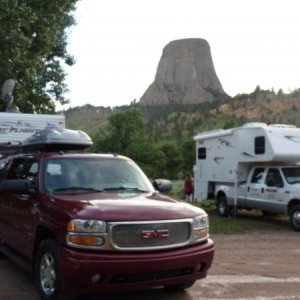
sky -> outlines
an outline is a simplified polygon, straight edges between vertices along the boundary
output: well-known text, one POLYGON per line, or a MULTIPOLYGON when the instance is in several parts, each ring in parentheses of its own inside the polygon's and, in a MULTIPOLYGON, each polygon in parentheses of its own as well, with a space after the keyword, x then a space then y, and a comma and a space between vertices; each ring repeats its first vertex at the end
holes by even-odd
POLYGON ((252 93, 258 85, 263 89, 282 90, 287 93, 300 87, 300 0, 108 0, 80 0, 74 13, 77 24, 69 30, 67 51, 75 57, 76 64, 66 68, 66 83, 70 91, 66 95, 70 100, 70 104, 62 107, 66 108, 90 104, 96 106, 112 107, 130 104, 135 98, 138 102, 154 79, 163 48, 171 41, 186 38, 205 38, 210 45, 212 58, 217 75, 226 93, 232 96, 243 93, 252 93))

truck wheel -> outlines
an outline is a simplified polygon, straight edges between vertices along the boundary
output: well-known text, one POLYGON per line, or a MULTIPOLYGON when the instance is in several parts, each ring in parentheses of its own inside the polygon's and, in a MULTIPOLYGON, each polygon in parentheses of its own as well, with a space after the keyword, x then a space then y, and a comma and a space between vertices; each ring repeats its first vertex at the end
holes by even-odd
POLYGON ((57 267, 56 243, 54 239, 49 239, 43 241, 40 245, 37 253, 37 257, 35 263, 35 276, 36 284, 41 300, 56 300, 60 299, 61 290, 60 289, 57 267))
POLYGON ((295 231, 300 231, 300 205, 294 205, 290 211, 290 215, 289 213, 290 219, 290 223, 292 227, 295 231))
POLYGON ((183 283, 180 284, 164 286, 164 289, 169 292, 175 291, 179 291, 184 290, 191 287, 195 282, 196 281, 191 281, 183 283))
POLYGON ((218 197, 217 202, 217 210, 219 215, 223 217, 228 217, 229 213, 229 209, 226 196, 224 195, 222 195, 218 197))

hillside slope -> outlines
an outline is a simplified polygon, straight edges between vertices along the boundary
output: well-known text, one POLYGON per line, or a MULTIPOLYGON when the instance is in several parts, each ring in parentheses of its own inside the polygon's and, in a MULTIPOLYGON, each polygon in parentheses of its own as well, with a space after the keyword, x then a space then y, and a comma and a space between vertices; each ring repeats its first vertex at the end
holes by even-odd
MULTIPOLYGON (((209 103, 193 104, 184 105, 180 104, 138 107, 145 119, 147 134, 156 141, 163 139, 170 140, 176 140, 184 138, 191 138, 199 132, 217 128, 225 128, 242 125, 243 123, 256 121, 270 123, 286 123, 300 126, 299 111, 300 113, 300 90, 295 90, 289 94, 277 93, 267 90, 260 90, 258 87, 252 94, 244 94, 222 101, 217 100, 209 103)), ((128 109, 128 106, 114 108, 94 107, 89 105, 65 111, 66 121, 68 127, 72 129, 80 129, 85 131, 94 136, 105 132, 105 127, 111 114, 118 110, 128 109)), ((131 106, 138 108, 135 104, 131 106)))

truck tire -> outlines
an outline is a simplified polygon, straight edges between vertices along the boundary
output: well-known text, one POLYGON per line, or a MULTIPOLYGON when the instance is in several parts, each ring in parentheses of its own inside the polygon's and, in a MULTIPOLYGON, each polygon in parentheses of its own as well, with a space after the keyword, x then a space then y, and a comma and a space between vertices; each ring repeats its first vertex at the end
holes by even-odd
POLYGON ((298 204, 292 207, 289 214, 290 219, 290 223, 294 231, 300 231, 300 205, 298 204))
POLYGON ((188 282, 182 283, 180 284, 164 286, 164 289, 169 292, 178 291, 184 290, 191 287, 196 282, 194 281, 190 281, 188 282))
POLYGON ((56 300, 61 299, 61 291, 59 281, 59 275, 57 271, 57 258, 56 243, 54 239, 47 239, 42 242, 39 246, 35 263, 35 271, 34 269, 35 275, 36 284, 41 300, 56 300))
POLYGON ((217 209, 219 216, 226 217, 230 216, 229 215, 229 208, 226 196, 224 195, 222 195, 218 197, 217 202, 217 209))

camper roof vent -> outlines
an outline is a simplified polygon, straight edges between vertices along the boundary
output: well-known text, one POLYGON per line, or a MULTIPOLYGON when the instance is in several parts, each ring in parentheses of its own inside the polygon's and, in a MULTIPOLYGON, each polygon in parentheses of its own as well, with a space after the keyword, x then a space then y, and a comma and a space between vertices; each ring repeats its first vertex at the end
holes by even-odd
POLYGON ((298 128, 294 125, 286 124, 271 124, 268 126, 272 127, 281 128, 298 128))

